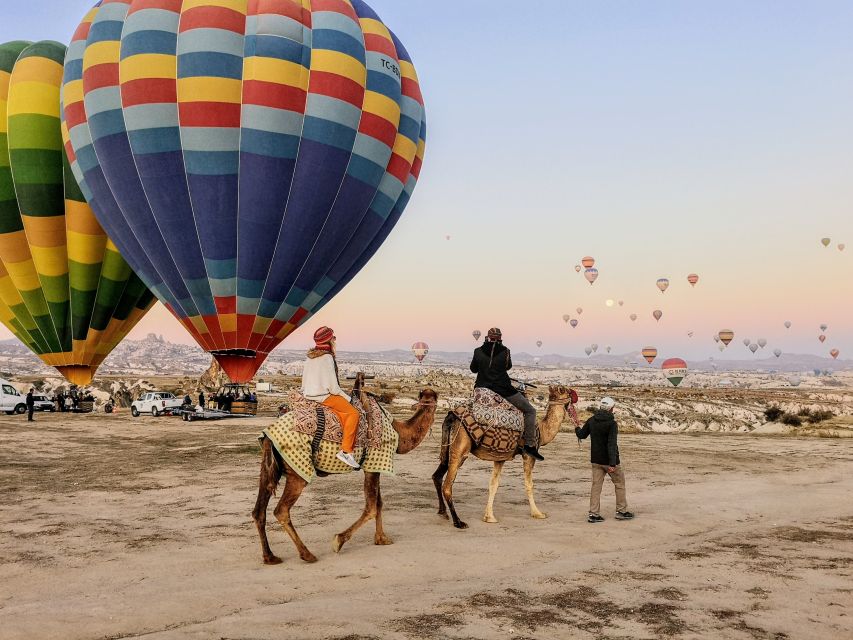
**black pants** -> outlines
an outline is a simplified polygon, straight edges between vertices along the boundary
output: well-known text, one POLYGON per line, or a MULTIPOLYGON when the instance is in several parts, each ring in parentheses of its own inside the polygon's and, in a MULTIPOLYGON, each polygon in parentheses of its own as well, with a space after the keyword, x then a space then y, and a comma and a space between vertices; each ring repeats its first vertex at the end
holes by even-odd
POLYGON ((536 410, 522 393, 520 392, 512 396, 504 398, 510 403, 520 410, 521 410, 524 416, 524 441, 526 446, 538 447, 539 441, 539 435, 536 423, 536 410))
POLYGON ((34 408, 33 406, 29 406, 28 409, 28 421, 33 421, 34 408))

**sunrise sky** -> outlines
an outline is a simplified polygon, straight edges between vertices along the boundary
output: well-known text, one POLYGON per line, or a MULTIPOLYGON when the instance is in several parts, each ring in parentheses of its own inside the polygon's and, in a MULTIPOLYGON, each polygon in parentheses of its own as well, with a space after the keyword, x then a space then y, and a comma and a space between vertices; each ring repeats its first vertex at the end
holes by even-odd
MULTIPOLYGON (((767 338, 770 350, 826 355, 832 347, 853 358, 853 5, 848 1, 589 1, 543 0, 535 4, 486 0, 367 0, 406 45, 417 66, 426 102, 429 130, 424 171, 407 213, 378 255, 344 292, 283 345, 303 349, 319 324, 334 326, 343 350, 406 348, 419 339, 438 351, 472 348, 471 330, 499 325, 513 350, 578 355, 592 342, 626 354, 654 344, 663 354, 694 358, 745 358, 741 338, 767 338), (595 256, 601 275, 593 287, 573 270, 584 255, 595 256), (735 343, 721 355, 711 337, 723 327, 735 330, 735 343), (654 285, 659 277, 671 278, 671 290, 662 295, 654 285), (581 319, 575 331, 562 322, 564 312, 581 319), (830 325, 824 346, 817 341, 822 322, 830 325), (702 278, 694 289, 685 280, 692 271, 702 278), (659 324, 651 316, 656 308, 665 313, 659 324), (819 244, 822 236, 833 239, 828 250, 819 244), (607 308, 607 299, 626 303, 607 308)), ((56 39, 66 42, 91 2, 76 0, 32 0, 5 4, 1 39, 56 39)), ((192 342, 183 329, 158 305, 130 337, 156 332, 173 341, 192 342)))

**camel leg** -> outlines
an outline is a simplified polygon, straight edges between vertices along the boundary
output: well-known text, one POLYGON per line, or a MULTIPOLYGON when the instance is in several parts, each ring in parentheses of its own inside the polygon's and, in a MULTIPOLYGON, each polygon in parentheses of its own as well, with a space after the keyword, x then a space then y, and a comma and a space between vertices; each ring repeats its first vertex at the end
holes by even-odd
POLYGON ((529 503, 532 517, 538 519, 546 519, 548 515, 540 511, 535 504, 534 495, 533 471, 536 461, 531 457, 525 455, 523 459, 524 469, 524 474, 525 488, 529 503))
POLYGON ((452 416, 452 414, 448 414, 443 423, 442 428, 442 435, 440 455, 440 463, 436 470, 432 475, 432 479, 437 493, 439 508, 437 514, 447 519, 448 517, 446 506, 442 492, 442 483, 448 469, 448 462, 450 441, 455 419, 452 416))
POLYGON ((485 513, 483 517, 483 521, 489 523, 497 523, 498 521, 494 515, 493 508, 495 497, 500 484, 500 479, 504 463, 503 461, 496 461, 494 464, 493 470, 489 486, 489 494, 485 513))
POLYGON ((471 450, 471 440, 466 434, 459 430, 451 443, 448 459, 448 470, 442 486, 442 493, 449 509, 454 526, 459 529, 464 529, 469 528, 467 524, 459 519, 454 506, 452 494, 453 486, 458 472, 471 450))
POLYGON ((388 545, 393 544, 393 540, 389 537, 385 535, 384 531, 382 515, 383 515, 383 502, 381 494, 381 487, 379 484, 379 480, 377 480, 377 491, 376 514, 376 528, 374 542, 377 545, 388 545))
POLYGON ((265 439, 262 445, 262 458, 259 483, 259 490, 255 506, 252 514, 260 539, 264 564, 271 565, 279 564, 283 561, 273 554, 269 545, 266 529, 266 512, 271 498, 281 476, 281 470, 275 460, 271 443, 265 439))
POLYGON ((365 472, 364 486, 365 500, 365 506, 361 515, 358 520, 345 531, 336 535, 333 540, 333 548, 336 553, 340 551, 344 544, 351 539, 352 535, 362 526, 371 519, 377 517, 378 505, 380 499, 379 489, 380 475, 376 473, 365 472))
POLYGON ((274 511, 275 517, 291 538, 297 548, 301 559, 306 562, 312 563, 317 561, 316 557, 308 550, 293 526, 290 515, 291 508, 296 503, 307 484, 297 473, 286 466, 286 481, 282 496, 274 511))

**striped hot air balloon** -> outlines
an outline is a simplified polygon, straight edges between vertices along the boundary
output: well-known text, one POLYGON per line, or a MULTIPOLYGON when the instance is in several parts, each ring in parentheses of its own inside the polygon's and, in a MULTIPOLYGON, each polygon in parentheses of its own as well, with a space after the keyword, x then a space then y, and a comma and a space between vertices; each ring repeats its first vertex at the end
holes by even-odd
POLYGON ((688 275, 687 279, 690 285, 695 287, 699 280, 699 276, 696 274, 692 274, 688 275))
POLYGON ((588 269, 594 267, 595 263, 596 262, 594 258, 590 256, 587 256, 582 259, 581 263, 584 268, 588 269))
POLYGON ((355 0, 109 0, 91 9, 76 32, 65 61, 64 106, 72 167, 97 216, 135 270, 203 348, 213 354, 234 382, 249 381, 270 352, 348 284, 382 245, 404 212, 421 171, 426 131, 424 106, 415 69, 405 47, 364 1, 355 0))
POLYGON ((652 314, 656 321, 660 321, 662 317, 663 313, 661 310, 655 310, 652 314))
POLYGON ((648 363, 652 364, 656 358, 658 354, 658 350, 654 347, 645 347, 641 353, 648 363))
POLYGON ((482 334, 480 330, 475 330, 472 332, 472 336, 475 341, 479 340, 482 334))
POLYGON ((718 336, 721 342, 727 347, 733 340, 735 335, 733 331, 728 329, 724 329, 719 332, 718 336))
POLYGON ((669 358, 662 365, 662 370, 667 380, 675 387, 679 386, 687 374, 688 368, 686 363, 683 359, 677 358, 669 358))
POLYGON ((411 349, 413 354, 418 362, 422 362, 429 353, 429 346, 424 342, 417 342, 412 345, 411 349))
POLYGON ((569 324, 573 329, 578 327, 579 321, 576 319, 571 319, 569 324))
POLYGON ((657 288, 663 293, 668 289, 670 285, 670 281, 666 278, 659 278, 656 283, 657 288))
POLYGON ((587 268, 584 273, 585 278, 592 286, 597 279, 599 275, 598 269, 594 268, 587 268))
POLYGON ((99 365, 154 304, 154 297, 134 274, 99 225, 71 173, 64 149, 60 113, 60 90, 66 46, 56 42, 47 41, 35 43, 13 42, 0 46, 0 319, 19 340, 73 384, 89 385, 99 365))

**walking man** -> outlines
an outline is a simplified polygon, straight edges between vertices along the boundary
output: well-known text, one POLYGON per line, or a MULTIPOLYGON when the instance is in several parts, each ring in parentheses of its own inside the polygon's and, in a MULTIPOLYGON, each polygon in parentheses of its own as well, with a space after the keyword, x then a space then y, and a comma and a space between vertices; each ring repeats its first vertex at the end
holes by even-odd
POLYGON ((600 403, 599 408, 595 413, 583 426, 575 428, 576 437, 581 440, 591 436, 591 454, 592 482, 588 522, 593 523, 603 522, 604 518, 600 514, 600 498, 605 475, 609 475, 615 487, 616 499, 616 520, 629 520, 634 518, 634 514, 628 511, 626 496, 624 471, 621 466, 617 442, 618 426, 613 414, 616 402, 611 398, 606 396, 600 403))
POLYGON ((28 416, 28 421, 34 421, 33 417, 34 413, 34 398, 33 396, 34 392, 34 388, 31 388, 26 396, 26 404, 28 416))

